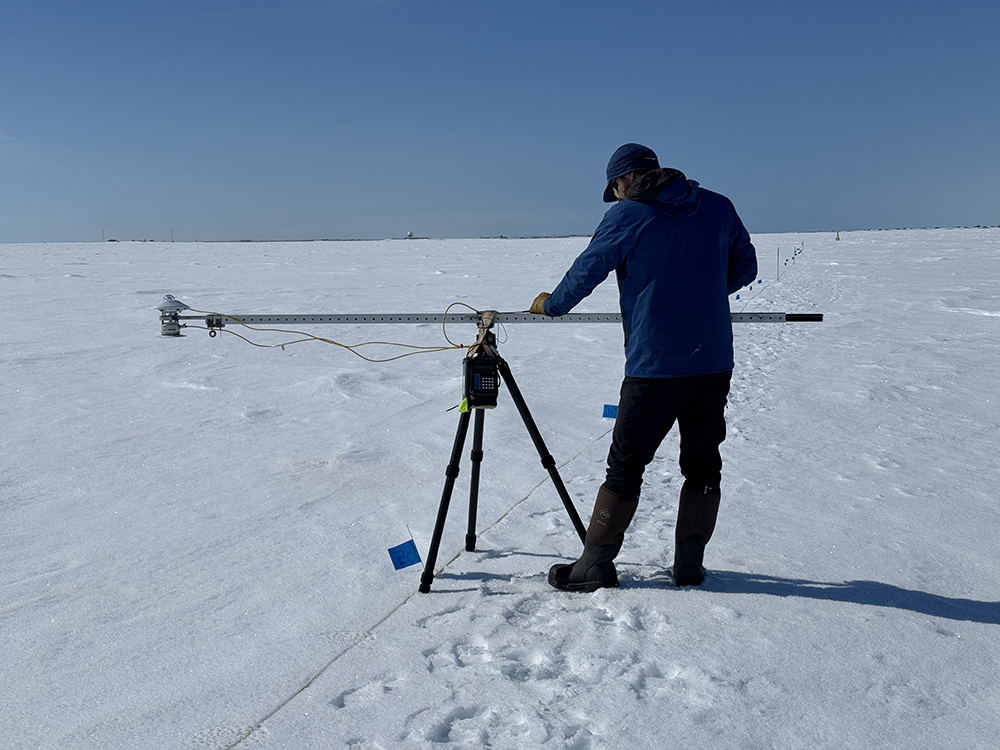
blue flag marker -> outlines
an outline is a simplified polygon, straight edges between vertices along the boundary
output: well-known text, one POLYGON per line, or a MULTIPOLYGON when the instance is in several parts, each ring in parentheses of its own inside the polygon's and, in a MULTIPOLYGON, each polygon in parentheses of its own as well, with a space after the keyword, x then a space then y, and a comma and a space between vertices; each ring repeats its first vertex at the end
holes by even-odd
POLYGON ((603 418, 611 418, 613 419, 617 417, 618 409, 618 405, 605 404, 603 408, 603 418))
POLYGON ((412 539, 404 543, 388 549, 389 554, 395 570, 399 570, 420 563, 421 559, 414 540, 412 539))

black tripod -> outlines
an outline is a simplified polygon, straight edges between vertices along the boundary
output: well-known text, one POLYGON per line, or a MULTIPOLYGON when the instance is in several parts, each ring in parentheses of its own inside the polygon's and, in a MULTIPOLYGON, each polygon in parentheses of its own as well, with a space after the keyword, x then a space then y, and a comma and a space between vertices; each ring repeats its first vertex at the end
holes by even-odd
POLYGON ((508 364, 498 355, 494 333, 490 331, 495 313, 483 313, 480 323, 480 335, 465 361, 465 407, 461 413, 449 464, 446 470, 446 478, 433 534, 419 590, 429 594, 444 527, 467 433, 471 414, 475 412, 473 439, 468 530, 466 537, 466 550, 474 552, 476 541, 476 522, 480 471, 483 458, 483 438, 485 410, 496 406, 500 378, 505 382, 538 453, 543 467, 547 469, 566 510, 582 541, 585 537, 586 530, 558 473, 554 459, 549 453, 513 377, 508 364))

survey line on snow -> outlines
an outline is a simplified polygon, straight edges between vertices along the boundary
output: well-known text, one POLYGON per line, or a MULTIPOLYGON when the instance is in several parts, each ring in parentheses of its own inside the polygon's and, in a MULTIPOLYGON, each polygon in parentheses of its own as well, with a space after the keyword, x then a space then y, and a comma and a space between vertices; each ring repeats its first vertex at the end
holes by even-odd
MULTIPOLYGON (((233 742, 226 746, 225 750, 233 750, 250 738, 268 721, 309 688, 337 662, 356 647, 366 641, 368 637, 414 598, 418 592, 413 592, 407 596, 331 658, 298 688, 280 702, 249 729, 245 731, 233 742)), ((495 527, 528 499, 538 489, 551 479, 546 476, 497 518, 479 531, 480 537, 495 527)), ((558 466, 559 469, 565 468, 613 431, 612 427, 585 445, 582 449, 558 466)), ((458 552, 445 562, 435 573, 440 574, 467 551, 461 547, 458 552)))
POLYGON ((232 743, 226 746, 225 750, 232 750, 236 748, 262 728, 266 722, 272 718, 292 701, 309 688, 322 676, 326 673, 329 668, 357 646, 364 642, 374 631, 392 617, 395 613, 409 602, 417 593, 413 592, 398 604, 390 609, 387 613, 334 656, 302 685, 259 720, 248 730, 244 732, 232 743))

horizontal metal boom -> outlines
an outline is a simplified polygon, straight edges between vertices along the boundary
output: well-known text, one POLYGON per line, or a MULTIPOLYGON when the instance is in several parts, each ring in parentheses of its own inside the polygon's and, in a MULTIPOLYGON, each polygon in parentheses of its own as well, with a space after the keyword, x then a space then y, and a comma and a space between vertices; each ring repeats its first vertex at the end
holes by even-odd
MULTIPOLYGON (((556 317, 523 312, 476 311, 463 313, 379 313, 357 314, 233 314, 211 313, 195 310, 172 295, 166 295, 157 307, 160 312, 161 336, 179 336, 185 320, 204 320, 210 330, 222 329, 228 324, 254 326, 314 325, 319 324, 442 324, 475 323, 484 332, 492 328, 495 323, 539 323, 543 324, 574 323, 622 323, 622 315, 618 313, 571 313, 556 317), (191 315, 186 312, 197 312, 203 314, 191 315)), ((741 312, 730 314, 733 323, 770 323, 823 321, 823 314, 800 314, 777 312, 741 312)))
MULTIPOLYGON (((276 314, 272 315, 254 314, 237 314, 229 315, 209 314, 204 317, 209 327, 222 327, 228 322, 249 325, 306 325, 329 324, 411 324, 478 323, 481 317, 480 313, 457 313, 441 314, 409 313, 373 314, 276 314)), ((569 313, 557 318, 529 313, 496 313, 493 323, 539 323, 546 324, 569 323, 622 323, 622 315, 615 313, 569 313)), ((771 312, 749 313, 731 313, 731 320, 735 323, 770 323, 822 321, 822 314, 793 314, 781 312, 771 312)))

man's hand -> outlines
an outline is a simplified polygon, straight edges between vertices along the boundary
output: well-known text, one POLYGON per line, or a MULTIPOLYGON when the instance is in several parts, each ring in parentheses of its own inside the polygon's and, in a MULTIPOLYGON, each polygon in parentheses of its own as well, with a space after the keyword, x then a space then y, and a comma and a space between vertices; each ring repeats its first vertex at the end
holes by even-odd
POLYGON ((544 315, 546 314, 544 307, 544 302, 550 295, 550 293, 544 292, 538 295, 532 303, 529 310, 532 313, 544 315))

